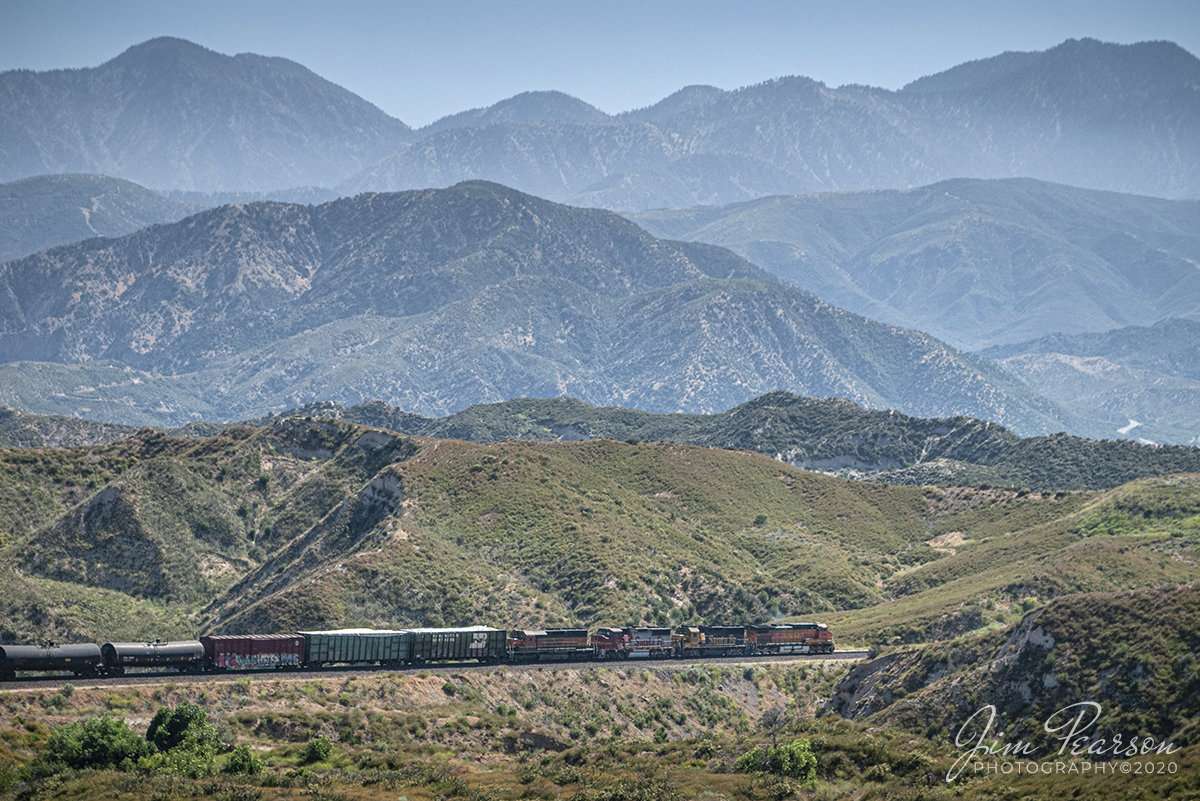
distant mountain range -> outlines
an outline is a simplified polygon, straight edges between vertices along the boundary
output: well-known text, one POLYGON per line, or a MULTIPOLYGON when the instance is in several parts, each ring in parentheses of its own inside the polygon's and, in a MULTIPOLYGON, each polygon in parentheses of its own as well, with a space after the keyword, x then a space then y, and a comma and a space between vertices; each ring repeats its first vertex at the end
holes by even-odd
POLYGON ((95 69, 0 73, 0 180, 63 172, 100 172, 162 189, 265 192, 298 185, 334 188, 343 194, 444 186, 471 179, 492 180, 554 200, 626 210, 736 202, 769 195, 919 186, 952 177, 1033 177, 1080 186, 1177 198, 1200 196, 1200 60, 1172 43, 1111 44, 1074 39, 1041 53, 1008 53, 917 80, 898 92, 859 86, 829 87, 805 77, 785 77, 733 91, 690 86, 647 108, 610 116, 575 98, 555 92, 533 92, 444 118, 416 132, 357 97, 288 60, 251 55, 223 56, 182 40, 162 38, 143 43, 95 69))
POLYGON ((459 114, 431 126, 413 147, 389 157, 339 186, 343 192, 434 186, 470 178, 492 179, 555 200, 627 210, 736 202, 769 195, 919 186, 952 177, 1032 177, 1086 187, 1177 198, 1200 196, 1200 60, 1173 44, 1158 42, 1125 46, 1073 39, 1043 53, 1005 54, 913 82, 898 92, 859 86, 829 87, 807 78, 787 77, 732 91, 691 86, 649 108, 601 119, 595 109, 565 95, 518 96, 488 109, 459 114))
POLYGON ((97 237, 118 237, 154 224, 177 221, 205 209, 206 205, 171 201, 133 182, 96 175, 46 175, 0 185, 0 262, 32 254, 51 247, 97 237))
MULTIPOLYGON (((1093 438, 1130 437, 1156 442, 1192 443, 1200 432, 1199 383, 1184 354, 1200 351, 1199 321, 1176 318, 1168 328, 1128 328, 1133 340, 1118 347, 1123 331, 1093 335, 1115 351, 1101 355, 1083 336, 1050 333, 1157 321, 1170 314, 1200 314, 1200 286, 1195 260, 1200 256, 1200 203, 1171 201, 1079 189, 1029 180, 986 181, 963 179, 911 190, 776 197, 727 206, 626 214, 659 236, 725 245, 777 275, 857 313, 907 328, 930 330, 963 347, 975 348, 1032 334, 1050 337, 1045 341, 997 345, 983 353, 1064 410, 1062 429, 1093 438)), ((171 202, 133 183, 97 176, 49 176, 0 185, 0 251, 55 245, 101 234, 114 237, 197 210, 197 205, 171 202)), ((70 368, 50 363, 0 366, 7 381, 0 403, 47 413, 77 414, 138 424, 175 425, 224 413, 175 381, 102 360, 70 368)), ((273 193, 171 193, 207 202, 228 198, 245 203, 273 193)), ((318 200, 314 191, 296 193, 303 199, 318 200)), ((290 259, 284 246, 276 257, 290 259)), ((730 405, 746 398, 729 396, 730 405)))
POLYGON ((1092 429, 1110 437, 1114 428, 1124 435, 1159 442, 1176 442, 1200 445, 1200 320, 1167 319, 1148 327, 1128 327, 1097 334, 1053 335, 1029 342, 991 348, 982 352, 1038 391, 1074 413, 1077 420, 1091 420, 1098 424, 1092 429))
POLYGON ((974 350, 1059 333, 1097 332, 1130 325, 1148 325, 1168 317, 1200 318, 1200 202, 1164 200, 1075 188, 1026 179, 991 181, 957 179, 916 189, 769 198, 726 206, 654 211, 627 215, 656 236, 707 242, 727 247, 782 278, 847 309, 887 323, 926 331, 958 347, 974 350))
POLYGON ((234 190, 270 190, 299 185, 330 186, 403 147, 412 137, 411 129, 362 99, 286 59, 245 54, 229 57, 180 39, 158 38, 138 45, 96 68, 42 72, 18 70, 0 74, 0 181, 51 173, 100 173, 163 189, 234 190))
POLYGON ((0 265, 0 359, 5 360, 2 403, 29 411, 62 413, 101 408, 112 422, 135 422, 129 415, 158 415, 158 422, 177 425, 192 419, 239 419, 316 400, 356 403, 375 398, 424 414, 444 414, 477 403, 526 396, 576 395, 591 403, 635 406, 654 411, 718 412, 775 388, 811 396, 842 396, 869 408, 892 408, 927 418, 963 414, 994 421, 1028 435, 1071 428, 1063 412, 981 358, 957 352, 925 334, 874 323, 784 284, 724 248, 659 240, 613 213, 561 206, 492 184, 470 183, 443 190, 362 196, 313 207, 274 203, 226 206, 114 240, 89 240, 0 265))

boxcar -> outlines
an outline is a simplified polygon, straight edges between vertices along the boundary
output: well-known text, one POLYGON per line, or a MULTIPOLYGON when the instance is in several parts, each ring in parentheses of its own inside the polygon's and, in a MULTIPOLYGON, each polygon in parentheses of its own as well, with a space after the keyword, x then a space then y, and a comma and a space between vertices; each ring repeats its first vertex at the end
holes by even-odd
POLYGON ((508 651, 509 659, 514 662, 528 662, 552 660, 586 660, 591 658, 593 650, 589 642, 588 629, 513 630, 508 636, 508 651))
POLYGON ((486 663, 503 661, 508 653, 505 631, 485 626, 474 626, 459 628, 431 628, 407 630, 409 645, 408 662, 418 664, 433 661, 456 661, 475 659, 486 663))
POLYGON ((677 656, 686 657, 727 656, 743 655, 747 653, 746 626, 679 626, 675 634, 675 648, 677 656))
POLYGON ((343 629, 327 631, 297 632, 304 639, 304 665, 318 667, 329 663, 366 664, 376 663, 389 667, 402 665, 408 661, 408 631, 360 629, 343 629))
POLYGON ((182 672, 201 672, 204 664, 204 646, 198 641, 178 641, 164 642, 156 641, 144 643, 106 643, 101 647, 101 651, 105 672, 111 675, 122 675, 128 667, 156 667, 171 666, 182 672))
POLYGON ((0 679, 14 679, 17 671, 69 671, 78 676, 92 676, 101 674, 103 665, 100 647, 94 643, 81 644, 33 646, 12 645, 0 646, 0 679))
POLYGON ((298 668, 305 660, 304 638, 297 634, 277 634, 273 635, 223 635, 201 636, 200 641, 203 647, 206 667, 211 670, 241 669, 298 668))

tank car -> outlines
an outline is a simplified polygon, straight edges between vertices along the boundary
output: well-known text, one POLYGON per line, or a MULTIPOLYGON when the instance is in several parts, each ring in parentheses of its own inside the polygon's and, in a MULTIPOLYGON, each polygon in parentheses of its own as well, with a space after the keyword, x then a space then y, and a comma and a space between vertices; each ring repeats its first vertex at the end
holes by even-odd
POLYGON ((176 641, 162 642, 157 640, 153 642, 137 643, 105 643, 101 648, 104 671, 110 675, 123 675, 128 667, 167 667, 176 669, 179 673, 202 672, 205 662, 204 646, 198 641, 176 641))
POLYGON ((12 645, 0 646, 0 679, 10 680, 15 678, 17 671, 60 672, 70 672, 77 676, 98 676, 103 670, 101 648, 94 643, 59 645, 12 645))

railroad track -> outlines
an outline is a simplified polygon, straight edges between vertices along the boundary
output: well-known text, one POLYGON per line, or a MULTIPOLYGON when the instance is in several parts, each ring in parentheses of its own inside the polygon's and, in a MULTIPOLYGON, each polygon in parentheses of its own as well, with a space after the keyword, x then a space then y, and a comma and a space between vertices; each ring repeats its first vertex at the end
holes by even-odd
POLYGON ((283 670, 276 669, 248 670, 198 674, 163 672, 132 673, 117 677, 93 678, 58 675, 41 677, 23 677, 16 680, 0 683, 0 693, 16 690, 47 690, 70 683, 77 689, 100 689, 109 687, 192 683, 199 682, 221 683, 234 682, 242 678, 304 680, 331 676, 364 677, 395 674, 428 673, 434 674, 487 671, 503 668, 514 671, 556 669, 594 669, 604 668, 716 666, 859 660, 868 658, 869 650, 842 650, 829 654, 773 655, 712 659, 694 658, 662 660, 636 659, 617 661, 554 662, 482 665, 477 663, 448 663, 387 669, 349 666, 283 670))

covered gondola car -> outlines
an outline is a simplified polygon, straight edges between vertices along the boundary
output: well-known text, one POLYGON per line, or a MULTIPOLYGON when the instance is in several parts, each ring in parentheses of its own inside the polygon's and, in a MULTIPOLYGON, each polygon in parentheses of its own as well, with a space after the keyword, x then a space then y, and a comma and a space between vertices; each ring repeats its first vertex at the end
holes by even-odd
POLYGON ((343 629, 339 630, 298 632, 304 641, 304 664, 311 668, 333 663, 352 664, 378 664, 385 667, 395 667, 407 663, 409 650, 408 632, 400 630, 343 629))
POLYGON ((472 626, 459 628, 428 628, 407 630, 410 650, 408 656, 409 664, 419 664, 434 661, 460 661, 473 659, 486 663, 503 662, 507 655, 506 631, 485 626, 472 626))
POLYGON ((676 655, 687 658, 714 656, 723 657, 747 654, 746 626, 679 626, 676 631, 674 641, 676 655))
POLYGON ((105 671, 110 675, 123 675, 126 669, 132 667, 169 667, 177 669, 181 673, 202 671, 204 664, 204 648, 199 641, 156 641, 141 643, 106 643, 100 647, 105 671))
POLYGON ((206 668, 210 670, 288 668, 299 668, 305 659, 305 641, 300 634, 279 634, 269 635, 254 634, 250 635, 217 635, 201 636, 200 641, 204 649, 206 668))
POLYGON ((758 654, 834 653, 834 644, 832 634, 824 623, 799 623, 795 624, 749 626, 746 630, 746 639, 750 643, 752 652, 758 654))
POLYGON ((93 676, 101 674, 103 662, 100 646, 92 643, 78 644, 33 646, 29 645, 12 645, 0 646, 0 679, 10 680, 14 679, 17 671, 41 671, 70 672, 77 676, 93 676))
POLYGON ((594 653, 589 641, 588 629, 556 629, 536 630, 516 629, 510 632, 508 639, 508 654, 511 662, 561 661, 577 661, 590 659, 594 653))

